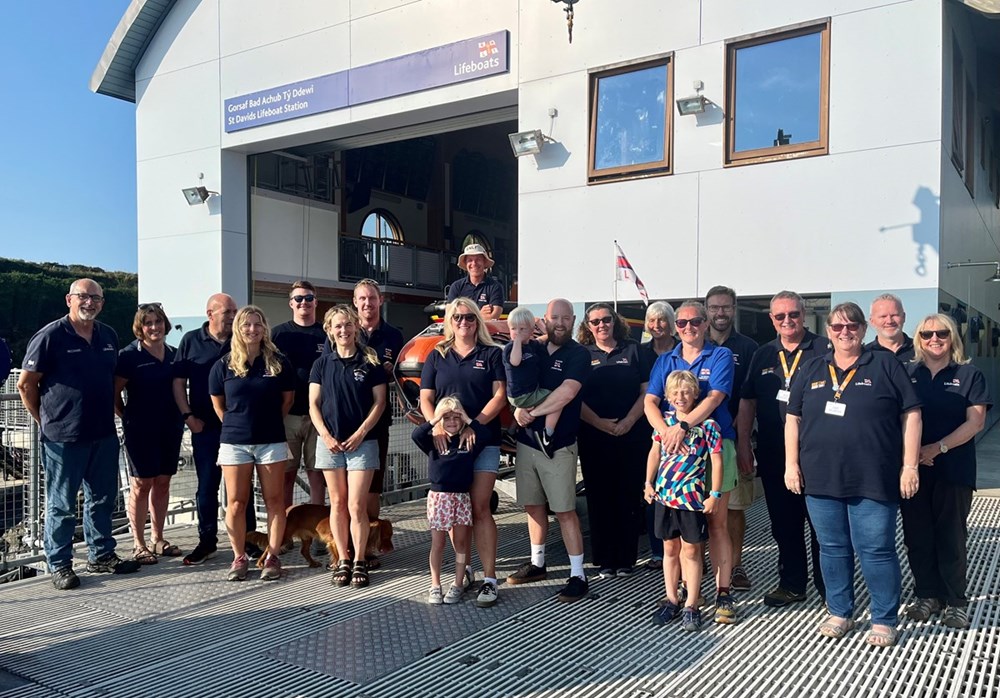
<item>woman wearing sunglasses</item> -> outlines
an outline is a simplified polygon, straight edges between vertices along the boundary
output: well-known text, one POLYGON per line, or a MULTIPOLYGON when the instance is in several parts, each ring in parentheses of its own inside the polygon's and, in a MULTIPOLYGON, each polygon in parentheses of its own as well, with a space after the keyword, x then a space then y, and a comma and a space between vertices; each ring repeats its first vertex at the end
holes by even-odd
POLYGON ((867 329, 863 311, 853 302, 835 305, 827 320, 827 334, 834 350, 803 365, 792 380, 785 424, 785 484, 794 494, 805 493, 808 511, 820 545, 820 558, 829 614, 818 628, 821 635, 838 639, 855 627, 854 560, 856 552, 871 599, 871 628, 866 642, 882 648, 896 644, 901 581, 900 565, 895 546, 896 520, 900 497, 911 498, 919 487, 918 467, 922 406, 902 363, 889 352, 867 350, 862 343, 867 329))
POLYGON ((581 426, 578 435, 580 463, 586 487, 593 562, 605 577, 632 575, 638 552, 638 536, 642 528, 644 506, 643 493, 645 458, 649 448, 650 426, 643 416, 644 397, 652 364, 636 341, 629 338, 626 322, 606 303, 597 303, 588 308, 578 330, 577 341, 590 352, 591 370, 582 388, 581 426))
MULTIPOLYGON (((484 571, 484 582, 477 597, 477 606, 490 607, 497 603, 496 570, 497 527, 490 508, 490 500, 499 468, 501 436, 500 412, 506 407, 506 379, 501 349, 491 338, 478 307, 470 298, 459 297, 445 305, 444 338, 427 357, 421 373, 420 409, 427 422, 434 420, 436 402, 445 397, 456 397, 473 420, 489 429, 489 442, 474 462, 472 487, 470 491, 473 517, 473 535, 484 571)), ((447 449, 448 437, 440 421, 434 431, 435 447, 442 452, 447 449)), ((466 427, 461 433, 463 447, 471 448, 476 438, 473 429, 466 427)), ((466 589, 471 586, 474 576, 470 564, 466 569, 466 589)), ((468 566, 471 561, 471 542, 463 553, 468 566)))
POLYGON ((923 429, 920 453, 920 488, 915 496, 901 504, 905 543, 914 581, 915 600, 905 611, 912 620, 927 621, 943 609, 942 625, 962 629, 969 628, 966 597, 967 533, 966 523, 976 483, 976 456, 974 436, 984 428, 986 412, 992 405, 985 377, 965 356, 961 337, 953 320, 944 314, 932 314, 917 326, 915 351, 917 360, 907 366, 918 395, 923 403, 923 429))

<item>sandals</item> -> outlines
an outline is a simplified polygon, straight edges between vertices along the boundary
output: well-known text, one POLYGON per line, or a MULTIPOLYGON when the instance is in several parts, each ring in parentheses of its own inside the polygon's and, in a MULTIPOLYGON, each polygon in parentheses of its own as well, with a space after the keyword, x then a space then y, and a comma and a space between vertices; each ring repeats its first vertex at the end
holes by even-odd
POLYGON ((165 540, 153 542, 152 551, 155 555, 171 557, 181 556, 182 552, 178 546, 171 544, 165 540))
POLYGON ((331 579, 332 586, 344 587, 351 583, 352 569, 350 560, 343 559, 339 561, 334 569, 331 579))
POLYGON ((350 587, 354 588, 363 588, 369 585, 368 563, 364 560, 357 560, 354 564, 353 570, 351 573, 350 587))
POLYGON ((830 615, 819 625, 819 633, 825 637, 836 639, 841 639, 856 626, 853 619, 847 619, 832 615, 830 615))
POLYGON ((897 643, 899 636, 898 630, 894 627, 887 626, 883 629, 878 629, 873 626, 866 637, 866 642, 870 645, 877 647, 889 647, 893 646, 897 643))
POLYGON ((132 555, 132 559, 142 565, 147 565, 156 564, 158 561, 157 557, 146 546, 137 546, 133 548, 132 555))

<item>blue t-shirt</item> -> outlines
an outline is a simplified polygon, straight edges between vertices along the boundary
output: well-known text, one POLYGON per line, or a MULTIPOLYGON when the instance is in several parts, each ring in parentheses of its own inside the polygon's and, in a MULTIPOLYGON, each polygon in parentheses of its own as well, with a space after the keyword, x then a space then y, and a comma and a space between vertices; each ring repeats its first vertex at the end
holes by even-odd
MULTIPOLYGON (((591 371, 590 354, 588 350, 574 340, 569 340, 550 354, 547 345, 542 355, 543 370, 539 387, 552 391, 556 389, 566 380, 575 380, 581 384, 581 389, 573 399, 563 407, 562 411, 551 440, 552 447, 556 449, 569 446, 576 442, 580 426, 580 413, 583 400, 583 390, 591 371)), ((519 429, 518 434, 519 442, 537 450, 537 445, 530 429, 519 429)))
MULTIPOLYGON (((691 365, 683 359, 683 343, 678 344, 672 351, 659 356, 652 370, 647 389, 647 393, 663 400, 665 382, 670 373, 676 370, 688 370, 696 376, 701 390, 700 399, 707 397, 709 391, 714 390, 722 392, 728 397, 732 395, 734 390, 734 360, 730 350, 716 345, 706 340, 702 351, 691 365)), ((723 438, 735 440, 736 432, 727 402, 723 401, 710 415, 718 424, 723 438)))
MULTIPOLYGON (((494 396, 493 383, 505 380, 500 347, 478 345, 463 358, 451 347, 443 357, 436 348, 431 350, 424 364, 421 375, 421 389, 435 390, 435 401, 450 396, 458 398, 468 416, 474 420, 494 396)), ((499 415, 486 425, 490 435, 488 445, 499 446, 501 441, 501 425, 499 415)))
POLYGON ((166 344, 163 361, 159 360, 147 351, 139 340, 135 340, 119 352, 116 375, 128 381, 125 388, 125 408, 122 419, 125 434, 139 436, 150 431, 183 430, 183 424, 172 392, 173 374, 172 365, 176 350, 166 344))
POLYGON ((210 395, 225 397, 226 407, 222 423, 220 439, 223 444, 257 445, 286 442, 282 410, 285 393, 295 391, 295 372, 288 360, 281 355, 281 371, 276 376, 268 372, 263 356, 258 356, 244 377, 237 376, 228 365, 229 354, 215 362, 210 371, 208 389, 210 395))
POLYGON ((89 343, 75 331, 67 315, 39 330, 29 341, 23 363, 23 369, 43 374, 39 387, 40 401, 41 432, 44 439, 55 442, 76 442, 104 438, 116 434, 114 415, 114 374, 118 352, 118 336, 112 328, 99 322, 94 321, 92 338, 89 343))
POLYGON ((221 425, 214 411, 209 393, 209 374, 216 363, 230 351, 230 339, 218 343, 208 331, 207 320, 200 329, 190 331, 184 335, 179 344, 174 360, 174 377, 188 379, 188 396, 190 409, 194 416, 203 421, 207 429, 218 430, 221 425))
MULTIPOLYGON (((327 430, 338 440, 346 440, 360 427, 370 412, 374 403, 373 389, 377 386, 386 384, 387 378, 381 364, 372 364, 365 359, 363 352, 359 351, 349 358, 342 358, 336 353, 325 354, 313 364, 309 383, 321 385, 321 410, 327 430)), ((378 430, 374 428, 365 435, 365 440, 375 440, 379 435, 378 430)))
POLYGON ((487 274, 482 282, 478 284, 473 284, 467 275, 451 284, 448 291, 447 299, 449 303, 459 297, 465 297, 470 299, 481 309, 488 306, 503 306, 505 297, 504 289, 496 278, 487 274))
POLYGON ((322 355, 324 342, 327 338, 320 322, 306 327, 291 321, 277 325, 272 332, 272 340, 275 345, 290 362, 296 373, 295 399, 289 414, 302 416, 308 414, 308 389, 310 372, 315 361, 322 355))
POLYGON ((507 391, 508 397, 518 397, 529 394, 538 389, 542 366, 542 355, 547 352, 544 345, 536 340, 530 340, 523 345, 521 361, 518 366, 514 366, 509 362, 515 340, 511 340, 502 350, 503 364, 507 382, 507 391))

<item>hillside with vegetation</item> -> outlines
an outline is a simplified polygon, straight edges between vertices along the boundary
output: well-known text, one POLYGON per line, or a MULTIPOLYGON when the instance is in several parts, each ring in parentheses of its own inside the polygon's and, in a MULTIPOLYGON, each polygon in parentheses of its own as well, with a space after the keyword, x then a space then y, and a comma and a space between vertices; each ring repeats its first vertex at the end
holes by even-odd
POLYGON ((107 271, 94 267, 31 262, 0 258, 0 334, 10 346, 15 366, 20 366, 28 341, 39 328, 67 313, 65 297, 73 280, 84 277, 92 278, 102 286, 106 300, 99 320, 111 326, 116 330, 123 345, 133 339, 131 328, 137 301, 137 274, 107 271))

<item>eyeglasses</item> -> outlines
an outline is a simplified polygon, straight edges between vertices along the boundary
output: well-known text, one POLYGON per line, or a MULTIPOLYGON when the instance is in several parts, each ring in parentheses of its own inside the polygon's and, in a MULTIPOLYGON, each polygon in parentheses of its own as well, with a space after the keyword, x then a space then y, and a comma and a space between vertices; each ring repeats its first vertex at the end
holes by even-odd
POLYGON ((605 316, 603 317, 590 319, 588 322, 591 326, 596 327, 600 325, 611 325, 613 322, 613 317, 609 316, 605 316))
POLYGON ((476 315, 472 313, 467 313, 465 314, 456 314, 452 315, 452 320, 455 324, 459 324, 463 322, 471 324, 476 321, 476 315))
POLYGON ((298 295, 292 296, 292 300, 297 303, 305 302, 310 303, 314 302, 316 299, 315 295, 311 294, 306 295, 298 295))
POLYGON ((830 329, 835 333, 841 333, 845 328, 852 333, 857 332, 860 326, 860 323, 852 322, 850 323, 834 323, 829 325, 830 329))
POLYGON ((783 322, 785 320, 786 316, 790 319, 794 320, 800 318, 802 314, 801 311, 791 311, 787 313, 778 313, 772 315, 773 319, 779 322, 783 322))
POLYGON ((697 317, 689 319, 679 319, 675 321, 675 324, 678 329, 683 329, 690 323, 692 327, 696 328, 701 326, 705 320, 700 317, 697 317))
POLYGON ((136 310, 145 311, 158 309, 162 309, 162 304, 159 302, 151 302, 149 303, 139 303, 136 310))
POLYGON ((950 336, 950 329, 940 329, 938 330, 928 330, 919 332, 920 337, 925 340, 929 340, 935 336, 939 339, 948 339, 950 336))
POLYGON ((95 294, 79 293, 72 293, 68 295, 77 297, 81 302, 91 301, 97 304, 103 303, 105 299, 102 295, 95 294))

